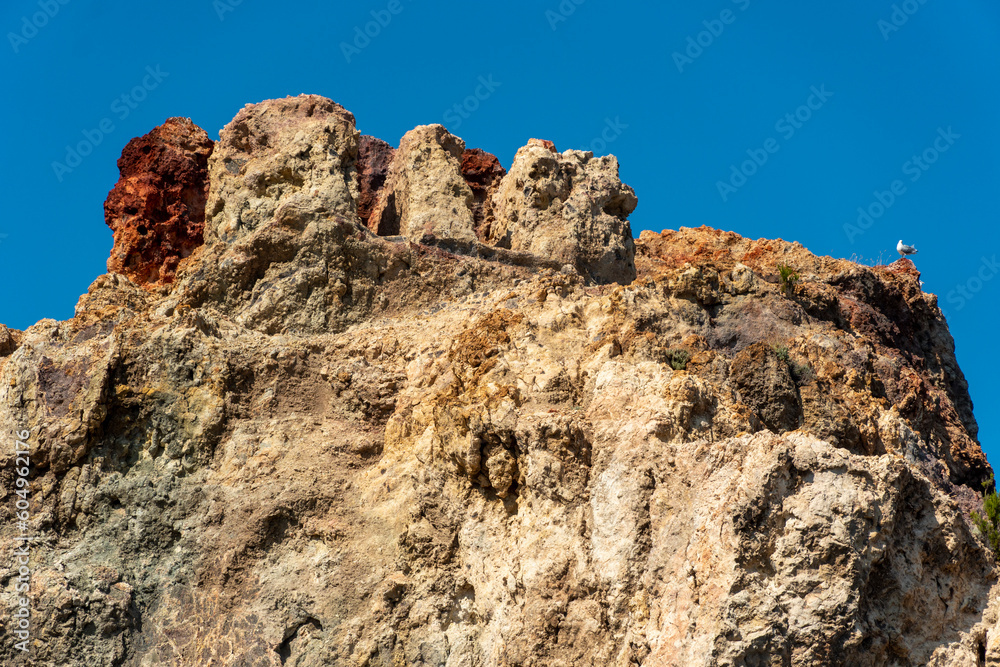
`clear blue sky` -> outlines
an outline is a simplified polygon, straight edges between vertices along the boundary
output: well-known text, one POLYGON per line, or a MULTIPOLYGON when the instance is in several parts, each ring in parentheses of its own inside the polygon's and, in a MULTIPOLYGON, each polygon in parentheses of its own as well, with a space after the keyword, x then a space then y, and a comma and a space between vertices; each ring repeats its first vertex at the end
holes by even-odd
POLYGON ((635 188, 641 204, 631 218, 634 232, 707 224, 749 236, 797 240, 817 254, 892 258, 897 239, 916 245, 926 290, 940 295, 971 388, 984 447, 992 462, 1000 461, 1000 395, 995 378, 1000 280, 991 266, 998 240, 1000 128, 1000 10, 995 0, 865 0, 816 3, 710 0, 656 3, 591 0, 489 3, 370 0, 348 3, 312 1, 209 0, 145 3, 117 0, 7 0, 0 11, 3 86, 2 181, 5 214, 0 226, 0 321, 22 330, 42 317, 69 318, 78 297, 103 270, 113 239, 103 220, 102 203, 117 178, 116 160, 127 141, 174 116, 189 116, 214 137, 246 102, 312 92, 335 99, 356 114, 359 130, 394 143, 417 124, 442 122, 469 144, 495 153, 506 166, 529 137, 553 139, 559 148, 590 148, 618 155, 623 179, 635 188), (880 213, 875 192, 893 192, 894 199, 865 229, 855 228, 859 206, 880 213), (67 146, 96 143, 92 153, 67 162, 67 146), (730 166, 754 173, 743 181, 730 166))

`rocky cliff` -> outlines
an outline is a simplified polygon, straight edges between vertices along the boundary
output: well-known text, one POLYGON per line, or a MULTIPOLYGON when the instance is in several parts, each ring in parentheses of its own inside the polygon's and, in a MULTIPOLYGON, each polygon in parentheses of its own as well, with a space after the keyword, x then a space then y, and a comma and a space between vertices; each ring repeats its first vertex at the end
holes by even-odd
POLYGON ((995 561, 967 520, 991 471, 978 444, 972 406, 945 321, 909 260, 874 268, 812 254, 796 243, 748 239, 704 227, 633 237, 627 219, 638 199, 619 179, 617 160, 531 140, 509 167, 438 126, 417 127, 393 146, 357 132, 353 115, 324 97, 302 96, 246 106, 213 142, 187 119, 174 119, 127 145, 105 212, 116 241, 108 269, 80 299, 73 319, 0 333, 0 421, 8 440, 2 458, 0 656, 8 665, 282 665, 419 666, 1000 665, 995 561), (30 536, 30 591, 16 592, 23 536, 30 536), (30 481, 30 507, 23 526, 17 505, 20 472, 30 481), (17 629, 23 602, 30 611, 27 645, 17 629), (793 268, 798 279, 780 280, 780 266, 793 268), (14 458, 26 446, 30 470, 14 458))

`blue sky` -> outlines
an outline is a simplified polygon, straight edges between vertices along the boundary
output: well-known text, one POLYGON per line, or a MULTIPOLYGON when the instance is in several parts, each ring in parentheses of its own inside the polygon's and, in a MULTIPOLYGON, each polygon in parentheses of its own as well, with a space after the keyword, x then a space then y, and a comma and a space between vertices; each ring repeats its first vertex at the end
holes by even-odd
POLYGON ((817 254, 892 260, 897 239, 916 245, 926 290, 940 295, 973 396, 983 444, 991 461, 1000 460, 1000 391, 995 383, 998 279, 992 249, 998 244, 1000 125, 1000 9, 994 0, 846 0, 824 3, 767 3, 760 0, 705 0, 657 3, 587 0, 491 3, 365 0, 348 4, 315 1, 209 0, 145 3, 114 0, 7 0, 0 11, 2 74, 8 102, 0 108, 5 216, 0 228, 0 268, 7 288, 0 293, 0 321, 22 330, 42 317, 69 318, 79 295, 104 269, 113 238, 103 221, 102 203, 117 178, 116 161, 125 143, 173 116, 189 116, 214 137, 244 104, 292 94, 315 93, 335 99, 356 114, 359 129, 393 143, 417 124, 442 122, 470 145, 495 153, 506 166, 530 136, 555 140, 558 149, 577 148, 617 154, 623 180, 634 187, 641 203, 631 218, 634 232, 706 224, 748 236, 797 240, 817 254), (66 155, 82 141, 87 156, 66 155), (859 207, 873 217, 858 225, 859 207))

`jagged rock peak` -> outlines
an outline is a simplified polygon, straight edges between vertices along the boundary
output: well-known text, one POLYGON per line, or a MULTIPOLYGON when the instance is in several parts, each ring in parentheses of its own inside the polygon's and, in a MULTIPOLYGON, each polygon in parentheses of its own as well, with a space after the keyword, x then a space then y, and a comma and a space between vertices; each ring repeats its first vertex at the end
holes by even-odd
POLYGON ((635 279, 634 248, 631 229, 627 219, 638 203, 634 190, 620 181, 618 162, 614 156, 595 158, 592 152, 569 150, 559 154, 552 143, 533 139, 518 151, 510 171, 503 179, 493 197, 493 207, 497 222, 491 227, 490 236, 495 244, 515 250, 548 256, 597 282, 628 283, 635 279))
MULTIPOLYGON (((516 174, 510 178, 495 156, 479 149, 466 149, 464 142, 439 125, 419 126, 404 135, 397 150, 383 140, 359 135, 353 114, 328 99, 311 94, 248 105, 223 129, 214 148, 202 131, 189 123, 186 128, 204 138, 197 151, 201 171, 176 167, 185 187, 207 193, 207 201, 185 194, 183 216, 156 211, 157 199, 143 208, 121 203, 120 185, 108 200, 108 220, 114 229, 141 230, 158 229, 149 239, 135 239, 142 232, 118 232, 109 268, 149 287, 172 282, 176 265, 203 240, 209 246, 218 242, 233 244, 273 225, 303 231, 314 221, 320 227, 334 220, 360 225, 378 236, 403 237, 414 243, 435 245, 449 251, 542 266, 569 266, 590 281, 627 283, 634 277, 633 244, 626 217, 635 208, 635 194, 618 180, 616 160, 573 151, 558 155, 552 143, 532 139, 527 146, 552 149, 554 175, 536 175, 521 149, 515 162, 516 174), (514 190, 550 190, 554 178, 558 186, 541 210, 514 190), (172 243, 173 235, 185 243, 172 243)), ((124 159, 122 183, 170 179, 171 165, 124 159)), ((176 151, 183 156, 183 138, 172 139, 172 120, 136 142, 179 142, 176 151)))
POLYGON ((114 246, 107 265, 109 271, 123 274, 138 283, 152 286, 172 283, 178 263, 202 244, 208 186, 207 162, 214 145, 206 133, 187 118, 170 118, 162 125, 128 143, 118 161, 120 179, 105 201, 105 220, 114 233, 114 246))
POLYGON ((473 193, 462 174, 462 158, 465 148, 465 142, 450 133, 442 125, 426 125, 417 127, 404 135, 391 163, 388 177, 372 216, 378 221, 377 226, 395 229, 413 241, 422 242, 426 239, 446 239, 468 244, 476 240, 472 209, 474 201, 473 193))
POLYGON ((360 137, 352 114, 331 100, 315 95, 303 95, 248 105, 220 132, 220 138, 209 161, 210 192, 207 207, 206 242, 222 241, 231 243, 266 225, 283 224, 303 226, 307 218, 338 215, 351 219, 356 218, 359 197, 356 167, 360 137))
MULTIPOLYGON (((813 254, 798 244, 703 228, 644 232, 633 242, 626 222, 636 197, 619 179, 616 161, 531 140, 507 171, 439 126, 420 126, 393 147, 358 134, 352 115, 325 98, 303 96, 248 106, 223 131, 210 156, 197 128, 171 123, 140 140, 194 175, 171 194, 186 204, 162 207, 149 183, 170 183, 170 172, 126 169, 114 223, 138 231, 140 212, 177 224, 209 186, 204 244, 178 259, 175 282, 158 286, 167 258, 153 257, 156 272, 109 273, 95 280, 68 321, 43 320, 24 332, 0 330, 0 431, 29 433, 32 651, 38 665, 319 665, 522 666, 917 665, 1000 665, 1000 592, 991 548, 969 519, 992 472, 978 443, 972 404, 944 317, 909 259, 874 268, 813 254), (781 265, 791 265, 798 279, 781 281, 781 265), (130 214, 125 196, 145 196, 130 214)), ((0 509, 0 549, 12 564, 20 535, 13 492, 20 451, 0 451, 6 497, 0 509)), ((0 663, 19 664, 24 658, 10 641, 0 644, 0 663)), ((138 238, 116 235, 116 250, 125 261, 138 238)), ((10 585, 0 598, 8 611, 24 606, 10 585)))

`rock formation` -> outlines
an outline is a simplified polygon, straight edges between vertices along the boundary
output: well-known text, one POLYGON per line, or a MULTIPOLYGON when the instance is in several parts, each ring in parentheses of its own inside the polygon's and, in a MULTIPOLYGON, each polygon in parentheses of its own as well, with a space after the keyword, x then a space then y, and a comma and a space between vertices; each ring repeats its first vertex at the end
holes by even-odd
POLYGON ((377 223, 373 225, 370 219, 378 201, 378 197, 389 174, 389 170, 395 151, 390 144, 380 139, 362 134, 359 145, 358 165, 359 175, 359 189, 358 214, 363 224, 380 236, 398 235, 399 231, 398 225, 391 229, 379 227, 377 223))
POLYGON ((495 219, 492 204, 492 198, 506 173, 506 171, 495 156, 480 149, 466 149, 462 157, 462 173, 473 194, 472 214, 477 238, 486 242, 490 237, 490 231, 495 219))
POLYGON ((599 282, 630 283, 635 277, 633 240, 627 217, 636 208, 637 200, 633 190, 619 181, 617 160, 612 155, 596 159, 591 152, 573 151, 557 153, 552 142, 532 140, 517 152, 512 168, 500 184, 493 203, 498 221, 490 230, 492 240, 503 247, 550 257, 599 282))
POLYGON ((417 242, 427 237, 452 239, 461 242, 473 242, 475 237, 472 208, 474 201, 472 191, 462 174, 462 159, 465 148, 464 141, 450 133, 441 125, 418 126, 404 135, 392 161, 388 178, 372 217, 376 219, 378 228, 394 229, 417 242))
POLYGON ((208 226, 205 243, 221 241, 229 244, 249 236, 275 222, 299 230, 312 221, 334 215, 353 216, 357 214, 358 190, 356 168, 359 140, 353 115, 338 104, 318 96, 307 95, 246 106, 220 133, 220 139, 209 161, 210 193, 207 204, 208 226))
MULTIPOLYGON (((631 236, 626 218, 637 202, 617 177, 617 162, 532 141, 506 173, 439 126, 417 128, 396 149, 357 134, 352 114, 325 98, 302 96, 248 106, 223 130, 209 160, 205 244, 179 261, 176 282, 151 288, 163 273, 110 273, 95 280, 67 322, 44 320, 22 332, 0 330, 0 420, 8 434, 29 430, 30 658, 35 665, 295 665, 419 666, 1000 665, 1000 598, 993 556, 967 519, 991 470, 979 446, 972 405, 944 318, 909 259, 874 268, 812 254, 796 243, 751 239, 705 227, 631 236), (794 266, 800 280, 780 285, 777 265, 794 266)), ((0 468, 3 593, 0 659, 11 665, 26 659, 16 647, 18 517, 14 444, 9 440, 0 468)))
POLYGON ((124 274, 137 283, 152 286, 171 283, 180 260, 202 245, 206 200, 208 192, 207 161, 214 145, 206 133, 188 118, 171 118, 145 136, 134 139, 127 144, 118 163, 120 179, 105 202, 105 220, 114 233, 114 246, 107 264, 109 272, 124 274))

